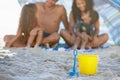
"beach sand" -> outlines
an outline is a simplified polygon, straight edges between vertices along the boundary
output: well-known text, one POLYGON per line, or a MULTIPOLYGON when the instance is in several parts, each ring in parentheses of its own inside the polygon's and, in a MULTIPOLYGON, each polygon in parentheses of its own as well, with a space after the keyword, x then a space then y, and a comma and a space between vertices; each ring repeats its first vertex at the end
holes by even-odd
POLYGON ((71 77, 69 76, 69 72, 72 71, 73 61, 73 51, 71 50, 65 51, 61 49, 59 51, 47 50, 39 48, 31 48, 27 49, 23 48, 3 48, 1 44, 0 51, 0 80, 120 80, 120 46, 112 46, 103 49, 101 48, 96 49, 92 52, 99 55, 98 69, 97 74, 89 76, 90 75, 85 75, 79 74, 79 76, 75 76, 71 77))
MULTIPOLYGON (((2 37, 5 33, 6 34, 16 33, 16 29, 18 24, 18 18, 20 11, 21 7, 19 5, 18 7, 18 2, 15 0, 13 1, 7 0, 7 2, 4 0, 4 3, 1 2, 1 12, 3 15, 2 15, 1 14, 1 21, 2 23, 0 25, 1 26, 0 33, 1 31, 0 38, 0 80, 120 80, 120 46, 111 46, 107 48, 102 49, 102 48, 95 49, 91 54, 93 54, 94 53, 99 55, 98 69, 97 74, 89 76, 90 75, 85 75, 79 74, 79 76, 75 76, 71 77, 69 76, 69 72, 72 71, 73 63, 73 51, 69 50, 68 51, 64 51, 64 49, 60 49, 59 51, 47 50, 39 48, 34 49, 34 48, 27 49, 21 48, 4 48, 3 49, 4 45, 2 37), (10 7, 5 7, 5 9, 3 9, 3 6, 6 6, 6 5, 10 7), (7 20, 6 22, 6 18, 3 16, 4 15, 7 16, 7 20), (11 27, 11 30, 7 29, 11 27), (8 14, 8 13, 11 15, 10 17, 8 14)), ((66 4, 65 4, 68 14, 70 10, 71 12, 70 3, 71 5, 71 1, 64 0, 66 4)), ((97 0, 100 1, 95 3, 98 3, 95 8, 97 9, 97 6, 100 6, 100 11, 105 9, 107 8, 102 8, 102 4, 106 3, 105 2, 101 0, 97 0)), ((108 32, 105 29, 105 24, 103 30, 104 32, 108 32)), ((62 4, 62 0, 60 0, 61 2, 62 4)))

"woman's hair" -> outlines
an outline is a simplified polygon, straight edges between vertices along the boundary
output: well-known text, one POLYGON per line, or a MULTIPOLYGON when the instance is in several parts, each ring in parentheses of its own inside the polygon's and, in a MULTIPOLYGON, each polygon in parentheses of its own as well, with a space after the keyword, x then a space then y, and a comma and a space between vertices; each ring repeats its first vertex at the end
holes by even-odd
POLYGON ((24 34, 24 39, 26 43, 27 40, 29 35, 32 28, 37 25, 37 20, 35 14, 36 16, 37 9, 36 5, 33 3, 28 3, 30 4, 25 4, 22 9, 21 12, 19 23, 19 27, 21 30, 22 34, 20 35, 24 34))
POLYGON ((90 12, 90 16, 92 19, 91 23, 93 24, 99 19, 99 15, 98 15, 97 11, 93 10, 88 11, 90 12))
MULTIPOLYGON (((81 19, 81 12, 77 6, 76 4, 76 0, 74 0, 72 6, 72 11, 74 18, 75 22, 77 17, 78 20, 79 19, 81 19)), ((94 5, 93 0, 85 0, 86 4, 86 11, 91 10, 92 10, 94 5)))

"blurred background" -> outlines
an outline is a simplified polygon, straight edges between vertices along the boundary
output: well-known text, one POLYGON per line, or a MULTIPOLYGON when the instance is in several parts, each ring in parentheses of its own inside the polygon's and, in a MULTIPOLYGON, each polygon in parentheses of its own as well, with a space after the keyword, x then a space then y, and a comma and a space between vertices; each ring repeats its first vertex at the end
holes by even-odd
MULTIPOLYGON (((100 18, 100 34, 106 32, 104 33, 108 33, 110 38, 109 39, 107 43, 108 44, 112 45, 117 44, 115 45, 120 45, 120 0, 94 0, 94 4, 95 2, 94 8, 98 11, 100 18)), ((44 0, 11 0, 13 1, 9 0, 0 0, 0 38, 4 38, 2 37, 6 34, 16 34, 16 33, 18 26, 19 17, 22 6, 27 3, 42 2, 46 1, 44 0)), ((57 4, 64 5, 67 11, 67 14, 69 20, 69 14, 71 10, 72 1, 74 0, 59 0, 57 3, 57 4)), ((59 30, 63 28, 64 28, 61 22, 60 28, 59 30)))

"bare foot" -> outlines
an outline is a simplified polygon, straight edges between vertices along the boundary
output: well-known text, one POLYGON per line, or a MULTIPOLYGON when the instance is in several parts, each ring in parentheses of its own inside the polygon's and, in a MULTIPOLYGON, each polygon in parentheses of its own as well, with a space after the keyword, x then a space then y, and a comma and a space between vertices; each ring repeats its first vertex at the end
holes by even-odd
POLYGON ((28 44, 25 48, 24 46, 24 49, 29 49, 30 47, 28 44))
POLYGON ((45 44, 46 48, 50 48, 49 44, 47 43, 45 44))
POLYGON ((39 46, 37 43, 34 47, 34 48, 38 48, 39 46))
POLYGON ((76 50, 77 49, 77 45, 75 45, 71 47, 72 50, 76 50))

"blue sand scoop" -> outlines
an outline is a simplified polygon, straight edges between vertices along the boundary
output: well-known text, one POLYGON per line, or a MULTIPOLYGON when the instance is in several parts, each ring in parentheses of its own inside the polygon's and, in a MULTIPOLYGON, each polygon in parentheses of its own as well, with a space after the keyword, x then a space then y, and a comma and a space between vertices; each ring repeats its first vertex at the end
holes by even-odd
POLYGON ((74 59, 73 69, 70 73, 69 71, 69 76, 72 76, 77 75, 78 76, 77 66, 76 61, 77 63, 77 50, 75 50, 73 51, 74 59))

